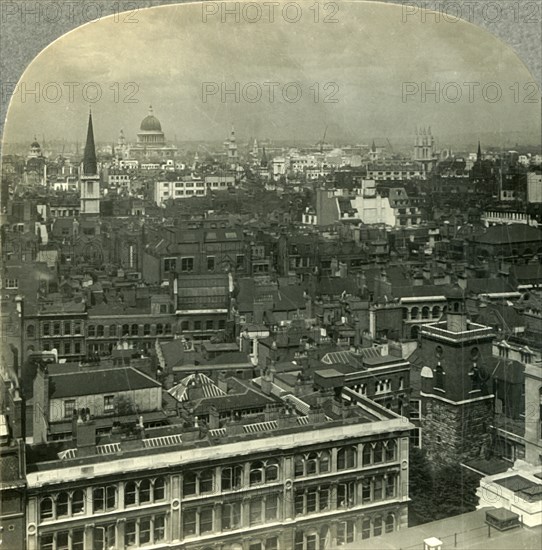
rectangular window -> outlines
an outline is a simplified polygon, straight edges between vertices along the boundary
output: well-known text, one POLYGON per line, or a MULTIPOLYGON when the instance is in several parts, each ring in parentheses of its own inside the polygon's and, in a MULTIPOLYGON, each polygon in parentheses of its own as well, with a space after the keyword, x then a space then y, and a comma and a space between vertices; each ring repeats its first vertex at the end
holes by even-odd
POLYGON ((154 542, 165 541, 165 516, 155 516, 154 520, 153 529, 154 542))
POLYGON ((294 505, 295 515, 300 515, 304 514, 304 492, 301 490, 297 490, 295 493, 294 505))
POLYGON ((312 513, 316 512, 317 508, 317 490, 315 489, 309 489, 306 494, 306 509, 307 513, 312 513))
POLYGON ((72 531, 72 543, 71 550, 84 550, 84 529, 77 529, 72 531))
POLYGON ((213 528, 213 508, 211 507, 201 508, 200 515, 200 534, 209 533, 207 532, 212 532, 213 528))
POLYGON ((181 259, 181 271, 186 272, 192 272, 194 268, 194 258, 192 257, 186 257, 181 259))
POLYGON ((212 320, 207 320, 206 323, 206 330, 213 330, 214 328, 214 321, 212 320))
POLYGON ((81 322, 79 321, 75 321, 74 324, 74 334, 77 335, 81 335, 81 322))
POLYGON ((137 544, 137 524, 135 520, 131 520, 126 522, 125 527, 125 545, 128 547, 135 547, 137 544))
POLYGON ((340 522, 337 526, 337 544, 338 546, 353 542, 354 540, 354 521, 350 521, 340 522))
POLYGON ((65 401, 64 402, 64 417, 69 418, 73 417, 73 414, 75 407, 76 400, 67 400, 65 401))
POLYGON ((53 325, 53 335, 56 336, 61 334, 61 326, 60 322, 54 322, 53 325))
POLYGON ((63 352, 66 356, 67 355, 71 354, 71 342, 64 342, 63 345, 63 352))
POLYGON ((150 543, 151 537, 151 523, 150 518, 141 518, 139 525, 139 545, 150 543))
POLYGON ((202 322, 200 321, 194 321, 194 330, 199 331, 201 330, 202 326, 202 322))
POLYGON ((223 507, 222 522, 222 528, 226 530, 237 529, 241 524, 241 502, 225 503, 223 507))
POLYGON ((112 395, 106 395, 108 396, 104 396, 104 411, 108 412, 116 410, 115 409, 114 396, 112 395))
POLYGON ((214 271, 215 269, 215 257, 213 256, 207 256, 207 270, 210 271, 214 271))
POLYGON ((81 344, 79 342, 75 342, 77 343, 74 343, 74 353, 76 354, 80 354, 81 352, 81 344))
POLYGON ((50 334, 50 324, 48 323, 43 323, 42 327, 43 335, 45 336, 49 336, 50 334))
POLYGON ((218 329, 220 330, 224 330, 225 328, 225 320, 221 319, 218 322, 218 329))
POLYGON ((243 268, 244 266, 244 255, 238 255, 240 254, 236 255, 236 268, 239 269, 243 268))
POLYGON ((71 323, 69 322, 64 322, 64 335, 70 335, 71 333, 71 323))
POLYGON ((169 272, 175 272, 176 268, 176 258, 165 258, 164 261, 164 272, 168 273, 169 272))
POLYGON ((278 499, 277 495, 268 495, 265 500, 265 521, 272 521, 277 519, 278 499))
POLYGON ((329 509, 329 498, 330 494, 329 489, 330 488, 324 487, 319 489, 319 510, 322 511, 329 509))
POLYGON ((196 535, 196 523, 197 513, 196 509, 191 509, 184 511, 183 516, 183 532, 184 536, 196 535))
POLYGON ((262 522, 262 501, 258 499, 252 499, 250 502, 250 526, 258 524, 262 522))

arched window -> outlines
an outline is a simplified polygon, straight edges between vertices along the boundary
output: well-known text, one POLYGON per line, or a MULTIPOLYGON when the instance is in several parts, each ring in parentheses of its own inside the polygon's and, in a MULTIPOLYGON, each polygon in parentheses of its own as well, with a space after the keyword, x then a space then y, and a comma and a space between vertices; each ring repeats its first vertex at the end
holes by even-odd
POLYGON ((410 316, 411 320, 416 320, 418 317, 419 311, 418 307, 413 307, 411 310, 410 316))
POLYGON ((135 481, 131 481, 126 483, 124 492, 125 506, 135 505, 137 502, 137 485, 135 481))
POLYGON ((63 492, 58 495, 56 502, 56 516, 61 517, 68 516, 69 512, 69 492, 63 492))
POLYGON ((35 327, 33 324, 29 324, 27 327, 26 334, 27 338, 34 338, 35 336, 35 327))
POLYGON ((385 524, 385 532, 388 533, 393 532, 395 529, 395 518, 393 514, 389 513, 386 517, 385 524))
POLYGON ((154 501, 159 501, 165 499, 165 479, 161 477, 154 479, 153 492, 153 497, 154 501))
POLYGON ((143 335, 145 336, 149 336, 151 331, 150 324, 144 324, 143 329, 143 335))
POLYGON ((142 481, 141 482, 139 486, 139 503, 147 503, 151 501, 151 484, 150 480, 146 479, 142 481))
POLYGON ((129 326, 128 324, 124 324, 123 326, 122 324, 122 336, 128 336, 129 334, 129 326))
POLYGON ((357 447, 344 447, 339 449, 337 456, 337 467, 339 470, 346 469, 355 468, 357 465, 357 447))
POLYGON ((425 306, 422 309, 422 319, 428 319, 429 317, 429 307, 425 306))
POLYGON ((365 539, 370 538, 371 534, 371 523, 370 518, 364 517, 362 523, 362 539, 365 539))
POLYGON ((269 482, 277 480, 279 476, 279 471, 278 464, 275 460, 271 460, 266 463, 265 468, 265 482, 269 482))
POLYGON ((312 452, 308 454, 306 461, 306 474, 309 475, 316 474, 317 472, 317 466, 318 456, 316 452, 312 452))
POLYGON ((46 497, 41 500, 40 505, 40 520, 45 520, 53 518, 53 501, 51 497, 46 497))
POLYGON ((200 472, 199 477, 199 493, 207 493, 213 491, 213 470, 210 469, 200 472))
POLYGON ((362 455, 363 465, 368 465, 372 463, 372 448, 371 444, 368 443, 364 445, 362 455))
POLYGON ((373 522, 373 535, 376 536, 380 536, 382 533, 382 517, 378 515, 374 517, 373 522))
POLYGON ((330 471, 330 455, 328 451, 322 451, 320 455, 319 466, 319 472, 322 473, 326 473, 330 471))
POLYGON ((165 326, 164 331, 166 335, 172 334, 171 333, 171 324, 167 323, 165 326))
POLYGON ((377 464, 383 462, 384 453, 383 452, 383 442, 379 441, 374 445, 373 454, 373 463, 377 464))
POLYGON ((388 461, 392 461, 396 460, 396 457, 397 445, 395 440, 388 440, 385 444, 385 460, 388 461))
POLYGON ((139 328, 137 324, 132 324, 131 327, 131 335, 133 336, 137 336, 138 334, 138 330, 139 328))
POLYGON ((250 485, 259 484, 263 482, 263 464, 260 460, 251 464, 250 469, 250 485))
POLYGON ((304 468, 305 463, 304 461, 304 457, 301 455, 296 455, 294 459, 294 473, 295 477, 301 477, 305 475, 304 468))
POLYGON ((411 339, 415 340, 418 338, 419 332, 419 327, 416 325, 415 325, 411 327, 411 339))
POLYGON ((102 325, 97 325, 97 336, 99 337, 103 337, 104 335, 104 326, 102 325))
POLYGON ((88 328, 88 336, 91 337, 95 337, 96 333, 96 329, 95 325, 89 325, 88 328))
POLYGON ((159 335, 163 334, 163 325, 160 323, 156 325, 156 334, 159 335))
POLYGON ((81 489, 76 489, 72 494, 72 515, 80 514, 84 513, 85 509, 85 492, 81 489))
POLYGON ((432 317, 437 319, 440 318, 441 314, 441 310, 439 306, 434 306, 432 309, 432 317))
POLYGON ((112 337, 116 337, 117 333, 117 327, 115 324, 111 324, 109 327, 109 336, 112 337))

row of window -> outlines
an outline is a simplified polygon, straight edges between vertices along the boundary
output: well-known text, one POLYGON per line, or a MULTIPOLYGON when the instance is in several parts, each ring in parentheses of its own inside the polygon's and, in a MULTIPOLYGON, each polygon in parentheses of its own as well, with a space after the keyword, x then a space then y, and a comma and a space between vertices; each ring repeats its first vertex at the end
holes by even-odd
MULTIPOLYGON (((42 336, 63 336, 82 335, 82 325, 81 321, 57 321, 53 322, 42 322, 42 336)), ((26 329, 27 337, 30 338, 35 338, 35 327, 33 324, 29 324, 26 329)))
MULTIPOLYGON (((294 550, 323 550, 331 546, 329 526, 322 526, 318 532, 316 529, 304 530, 298 529, 295 534, 294 550)), ((364 517, 361 524, 361 539, 367 539, 373 536, 379 536, 384 533, 390 533, 395 531, 396 527, 396 519, 394 514, 390 513, 385 516, 380 515, 376 515, 372 517, 364 517)), ((348 520, 336 522, 336 546, 341 546, 355 542, 359 537, 355 519, 348 519, 348 520)))
POLYGON ((439 306, 435 306, 431 309, 428 305, 421 308, 421 313, 419 307, 412 307, 409 312, 409 308, 403 308, 403 319, 409 319, 413 320, 424 319, 439 319, 443 313, 445 313, 447 309, 447 305, 442 308, 439 306))
MULTIPOLYGON (((119 505, 118 488, 113 485, 94 487, 92 491, 91 509, 87 509, 86 492, 82 489, 61 492, 53 496, 48 496, 41 499, 39 507, 39 517, 41 521, 70 517, 89 513, 104 512, 117 509, 119 505)), ((130 481, 125 484, 124 491, 124 503, 125 507, 164 501, 166 497, 166 486, 164 477, 138 481, 130 481)))
MULTIPOLYGON (((185 257, 181 258, 179 263, 177 258, 173 257, 174 258, 164 258, 164 272, 167 273, 171 272, 172 273, 176 272, 179 264, 181 272, 190 272, 194 271, 195 261, 195 257, 185 257)), ((216 256, 207 256, 206 261, 206 265, 207 271, 214 271, 217 267, 216 256)), ((241 268, 244 266, 245 256, 242 254, 236 254, 236 267, 241 268)))
MULTIPOLYGON (((141 325, 135 323, 122 325, 111 324, 108 328, 108 337, 138 336, 171 335, 172 333, 172 326, 169 322, 164 324, 160 323, 155 325, 147 324, 141 325)), ((88 325, 87 330, 88 337, 105 337, 105 325, 88 325)))

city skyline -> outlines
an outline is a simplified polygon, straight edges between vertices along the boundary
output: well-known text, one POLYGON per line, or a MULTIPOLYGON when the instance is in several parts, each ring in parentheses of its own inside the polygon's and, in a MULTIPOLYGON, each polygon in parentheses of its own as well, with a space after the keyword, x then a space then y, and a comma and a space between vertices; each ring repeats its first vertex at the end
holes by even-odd
MULTIPOLYGON (((494 135, 494 145, 535 144, 540 141, 539 103, 532 102, 532 77, 512 49, 488 33, 466 23, 442 24, 416 21, 402 22, 401 6, 341 3, 336 17, 340 24, 314 22, 314 14, 308 12, 294 25, 277 18, 274 23, 224 22, 209 16, 204 24, 201 5, 167 6, 138 11, 138 24, 117 24, 110 18, 86 25, 60 38, 41 53, 25 72, 10 105, 4 133, 4 143, 25 143, 35 135, 46 135, 48 140, 82 141, 83 112, 92 106, 99 142, 115 142, 122 127, 128 140, 133 138, 151 103, 169 142, 221 140, 233 122, 239 136, 306 142, 318 142, 327 126, 327 141, 356 143, 377 136, 409 139, 416 126, 432 126, 443 143, 449 137, 465 135, 472 143, 479 134, 494 135), (299 100, 290 102, 283 99, 283 89, 294 82, 302 88, 299 100), (93 104, 83 98, 85 84, 89 96, 96 92, 96 83, 103 97, 93 104), (160 36, 160 42, 154 42, 152 50, 139 39, 142 34, 150 38, 160 36), (54 103, 43 98, 45 88, 51 98, 60 91, 60 99, 54 103), (501 91, 501 99, 492 103, 481 96, 484 89, 489 99, 501 91), (274 102, 269 100, 270 82, 276 82, 274 102), (239 103, 233 93, 220 97, 222 90, 234 91, 237 82, 239 103), (437 85, 441 87, 438 103, 430 91, 437 85), (40 85, 40 102, 29 92, 40 85), (259 102, 246 101, 259 92, 263 92, 259 102), (389 39, 401 31, 401 40, 389 39), (22 87, 28 87, 24 104, 22 87), (453 103, 459 89, 462 99, 453 103), (457 42, 459 28, 462 40, 457 42)), ((286 93, 290 98, 297 88, 290 86, 286 93)))

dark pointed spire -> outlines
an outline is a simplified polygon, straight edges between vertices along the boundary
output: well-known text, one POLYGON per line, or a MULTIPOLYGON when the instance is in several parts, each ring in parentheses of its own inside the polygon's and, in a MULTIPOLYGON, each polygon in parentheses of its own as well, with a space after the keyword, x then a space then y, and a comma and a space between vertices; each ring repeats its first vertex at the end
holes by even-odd
POLYGON ((376 152, 376 147, 374 139, 373 138, 371 149, 372 152, 376 152))
POLYGON ((481 149, 480 140, 478 140, 477 158, 477 161, 480 161, 482 156, 481 149))
POLYGON ((97 175, 97 163, 93 130, 92 115, 90 111, 89 116, 87 135, 86 143, 84 151, 83 166, 83 175, 97 175))

